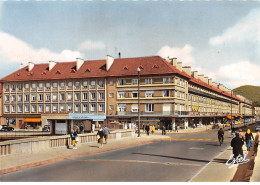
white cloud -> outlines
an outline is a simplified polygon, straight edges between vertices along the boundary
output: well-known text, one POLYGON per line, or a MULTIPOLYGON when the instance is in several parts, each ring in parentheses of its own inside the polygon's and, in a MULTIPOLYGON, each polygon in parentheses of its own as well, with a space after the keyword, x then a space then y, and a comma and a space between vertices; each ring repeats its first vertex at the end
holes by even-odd
POLYGON ((80 43, 79 50, 81 51, 96 50, 101 50, 105 49, 105 44, 101 41, 96 41, 98 42, 89 40, 87 41, 86 41, 81 44, 80 43))
POLYGON ((233 26, 227 29, 220 35, 214 37, 209 40, 209 43, 214 46, 214 45, 218 45, 231 42, 234 43, 249 42, 253 43, 257 41, 259 41, 260 43, 260 9, 258 8, 253 10, 247 15, 247 16, 241 19, 233 26))
POLYGON ((49 50, 45 48, 37 49, 33 48, 32 46, 25 42, 7 33, 1 32, 0 33, 0 52, 3 56, 0 58, 8 58, 9 60, 10 61, 14 63, 27 62, 31 61, 32 62, 39 62, 52 60, 57 61, 74 61, 77 57, 81 57, 82 55, 79 51, 64 50, 60 53, 56 53, 49 50))
POLYGON ((193 58, 191 54, 193 49, 191 45, 186 44, 183 48, 175 47, 164 46, 158 51, 158 55, 159 55, 164 58, 167 58, 169 56, 171 58, 177 58, 179 62, 180 61, 183 62, 183 65, 189 65, 189 66, 194 64, 195 63, 195 59, 193 58))
POLYGON ((223 33, 213 37, 209 39, 209 43, 212 48, 217 51, 220 51, 220 55, 218 55, 218 60, 216 61, 221 67, 218 68, 216 72, 216 79, 220 81, 230 87, 234 88, 243 85, 260 85, 260 64, 259 66, 260 57, 260 8, 257 8, 250 11, 249 14, 237 21, 237 23, 223 31, 223 33))
POLYGON ((248 61, 241 61, 237 63, 228 64, 221 67, 220 67, 217 73, 217 77, 221 79, 225 79, 234 87, 235 87, 247 84, 258 85, 260 85, 260 72, 259 74, 260 69, 260 65, 253 64, 252 62, 248 61))

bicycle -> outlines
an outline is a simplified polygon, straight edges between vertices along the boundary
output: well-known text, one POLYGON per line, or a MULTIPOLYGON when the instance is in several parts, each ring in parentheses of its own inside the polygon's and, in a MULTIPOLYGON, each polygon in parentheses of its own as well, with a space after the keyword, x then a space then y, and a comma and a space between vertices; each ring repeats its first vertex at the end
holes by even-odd
POLYGON ((223 144, 223 135, 218 135, 218 139, 221 147, 221 144, 223 144))

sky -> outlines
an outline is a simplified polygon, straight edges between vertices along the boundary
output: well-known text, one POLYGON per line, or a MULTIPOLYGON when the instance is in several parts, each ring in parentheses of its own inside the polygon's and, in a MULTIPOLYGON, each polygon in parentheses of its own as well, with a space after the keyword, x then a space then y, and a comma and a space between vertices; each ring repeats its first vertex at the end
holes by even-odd
POLYGON ((62 1, 28 0, 24 1, 10 0, 2 0, 0 4, 0 79, 19 69, 21 64, 25 67, 29 62, 38 63, 45 63, 51 60, 59 62, 72 61, 79 57, 85 60, 104 59, 107 54, 117 58, 120 51, 122 58, 148 56, 175 57, 186 66, 191 66, 192 70, 211 78, 216 82, 223 84, 228 88, 232 89, 242 85, 260 85, 260 1, 250 0, 207 0, 179 0, 92 0, 62 1))

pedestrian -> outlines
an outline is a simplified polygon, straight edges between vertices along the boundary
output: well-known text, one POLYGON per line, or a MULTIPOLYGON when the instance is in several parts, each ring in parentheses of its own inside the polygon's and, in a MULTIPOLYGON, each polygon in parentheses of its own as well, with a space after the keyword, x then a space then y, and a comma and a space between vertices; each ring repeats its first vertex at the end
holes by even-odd
POLYGON ((83 134, 84 134, 84 128, 82 124, 81 123, 80 129, 80 133, 83 134))
POLYGON ((155 131, 155 126, 153 124, 151 132, 153 135, 155 131))
POLYGON ((259 137, 260 131, 258 131, 255 137, 254 144, 254 152, 253 156, 256 155, 258 149, 259 141, 259 137))
POLYGON ((179 126, 175 125, 175 132, 178 132, 178 127, 179 126))
POLYGON ((164 125, 162 127, 162 135, 166 135, 166 129, 164 125))
POLYGON ((109 128, 107 126, 105 127, 103 133, 104 131, 105 144, 107 144, 108 134, 110 134, 109 128))
POLYGON ((95 129, 95 124, 92 123, 91 128, 91 133, 94 133, 95 129))
POLYGON ((72 150, 73 149, 77 149, 76 144, 76 142, 77 132, 72 129, 71 130, 70 136, 71 138, 71 143, 73 146, 72 150))
POLYGON ((247 133, 245 135, 245 139, 246 143, 247 151, 250 151, 250 149, 252 146, 252 140, 251 139, 255 140, 254 139, 254 138, 250 130, 251 129, 247 129, 247 133))
POLYGON ((236 159, 240 154, 243 158, 243 151, 242 147, 244 143, 243 139, 241 137, 240 139, 239 133, 236 133, 236 137, 232 139, 231 143, 231 147, 233 147, 233 157, 236 159))
POLYGON ((147 125, 146 124, 145 131, 146 129, 146 134, 149 136, 150 127, 147 125))
POLYGON ((149 129, 149 130, 152 134, 152 126, 150 124, 149 129))
POLYGON ((196 125, 195 127, 195 122, 193 125, 193 129, 195 129, 196 125))
POLYGON ((77 125, 75 125, 75 131, 77 134, 80 133, 79 126, 77 125))
POLYGON ((103 145, 103 141, 104 133, 102 128, 101 127, 97 133, 97 135, 99 146, 100 149, 103 145))
POLYGON ((235 131, 236 131, 235 127, 232 127, 231 131, 232 129, 231 133, 233 139, 235 136, 235 131))
POLYGON ((218 132, 218 139, 220 143, 220 146, 223 142, 224 138, 224 131, 221 127, 220 130, 218 132))

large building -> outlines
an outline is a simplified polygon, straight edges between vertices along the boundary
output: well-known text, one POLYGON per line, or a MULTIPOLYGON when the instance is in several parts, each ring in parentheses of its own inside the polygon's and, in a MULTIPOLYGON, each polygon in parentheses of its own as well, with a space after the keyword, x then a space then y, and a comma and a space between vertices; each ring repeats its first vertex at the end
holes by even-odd
POLYGON ((201 75, 196 71, 192 72, 190 67, 183 67, 181 62, 177 62, 177 58, 169 59, 164 59, 158 56, 131 58, 119 58, 115 59, 108 55, 105 60, 99 60, 85 61, 79 58, 72 62, 57 62, 51 61, 47 64, 36 64, 29 62, 27 66, 1 79, 2 87, 2 106, 3 116, 8 124, 12 124, 17 128, 40 128, 45 125, 51 125, 53 130, 62 124, 66 126, 65 133, 74 125, 84 125, 85 129, 89 130, 92 124, 108 125, 112 127, 130 127, 138 121, 138 95, 140 102, 140 111, 141 125, 148 124, 152 124, 158 127, 163 125, 170 126, 176 124, 182 127, 186 127, 197 123, 208 124, 215 122, 224 122, 229 115, 236 116, 242 115, 249 118, 253 116, 253 106, 250 102, 233 94, 232 91, 220 84, 215 83, 210 79, 201 75), (136 72, 139 67, 140 73, 136 72))

